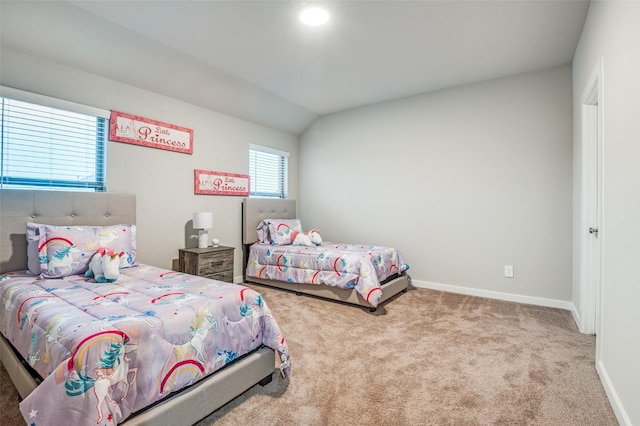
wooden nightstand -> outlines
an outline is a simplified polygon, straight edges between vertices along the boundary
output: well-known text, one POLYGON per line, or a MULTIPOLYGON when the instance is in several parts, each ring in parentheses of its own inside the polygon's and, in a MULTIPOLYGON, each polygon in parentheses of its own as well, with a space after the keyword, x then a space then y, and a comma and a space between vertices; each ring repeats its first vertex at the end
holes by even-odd
POLYGON ((205 277, 227 282, 233 282, 234 254, 234 247, 219 246, 217 247, 179 249, 179 268, 181 272, 205 277))

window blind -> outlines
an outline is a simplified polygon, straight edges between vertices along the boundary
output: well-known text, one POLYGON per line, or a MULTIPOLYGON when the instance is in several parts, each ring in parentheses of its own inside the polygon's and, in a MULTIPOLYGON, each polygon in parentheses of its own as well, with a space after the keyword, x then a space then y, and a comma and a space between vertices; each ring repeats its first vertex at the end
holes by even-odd
MULTIPOLYGON (((105 191, 105 145, 108 122, 104 117, 58 108, 43 104, 25 101, 2 95, 1 100, 1 114, 0 186, 4 188, 67 189, 97 191, 105 191)), ((38 96, 31 94, 31 99, 38 96)))
POLYGON ((249 153, 250 161, 249 167, 251 180, 250 187, 250 196, 257 197, 286 198, 288 187, 288 153, 269 149, 262 147, 252 146, 249 153))

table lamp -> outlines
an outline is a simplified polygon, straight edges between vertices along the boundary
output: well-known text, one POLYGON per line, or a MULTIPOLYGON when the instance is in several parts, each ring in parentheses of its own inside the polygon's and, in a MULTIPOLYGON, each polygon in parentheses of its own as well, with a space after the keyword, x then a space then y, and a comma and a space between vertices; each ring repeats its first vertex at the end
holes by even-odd
POLYGON ((193 228, 199 230, 198 239, 198 248, 204 248, 208 247, 208 234, 207 230, 213 227, 213 212, 197 212, 193 214, 193 228))

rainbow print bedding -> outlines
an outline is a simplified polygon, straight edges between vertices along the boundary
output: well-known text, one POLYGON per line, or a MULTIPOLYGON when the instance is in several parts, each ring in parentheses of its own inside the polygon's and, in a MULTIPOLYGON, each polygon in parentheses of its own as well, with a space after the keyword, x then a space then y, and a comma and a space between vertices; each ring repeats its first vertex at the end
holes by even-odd
POLYGON ((408 270, 409 266, 397 249, 386 247, 325 242, 319 246, 278 245, 258 243, 251 244, 246 273, 248 277, 296 283, 314 284, 322 284, 347 289, 355 289, 367 302, 376 308, 382 295, 381 284, 387 279, 408 270))
POLYGON ((280 352, 282 373, 289 374, 288 348, 277 323, 261 296, 249 288, 144 265, 123 269, 116 283, 98 284, 80 275, 73 275, 60 279, 37 279, 26 272, 10 273, 0 277, 0 330, 44 380, 19 406, 25 420, 29 425, 116 425, 133 413, 172 393, 197 381, 237 358, 263 345, 280 352))

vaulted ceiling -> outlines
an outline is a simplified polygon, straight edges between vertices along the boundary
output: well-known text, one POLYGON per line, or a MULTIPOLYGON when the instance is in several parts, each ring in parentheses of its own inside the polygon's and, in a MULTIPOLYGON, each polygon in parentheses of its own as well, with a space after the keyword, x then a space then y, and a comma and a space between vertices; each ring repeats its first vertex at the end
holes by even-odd
POLYGON ((296 17, 302 1, 191 1, 148 0, 134 1, 22 1, 0 0, 2 46, 83 70, 294 134, 299 134, 319 115, 437 90, 571 63, 588 10, 588 0, 521 0, 499 1, 473 0, 415 1, 323 1, 332 14, 329 24, 323 27, 304 27, 296 17))

